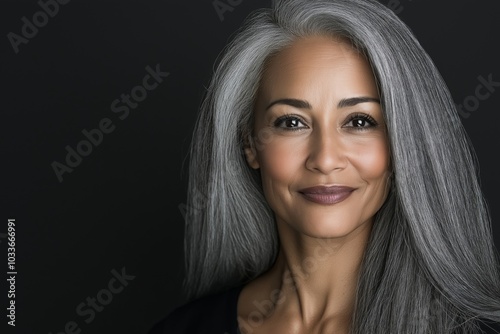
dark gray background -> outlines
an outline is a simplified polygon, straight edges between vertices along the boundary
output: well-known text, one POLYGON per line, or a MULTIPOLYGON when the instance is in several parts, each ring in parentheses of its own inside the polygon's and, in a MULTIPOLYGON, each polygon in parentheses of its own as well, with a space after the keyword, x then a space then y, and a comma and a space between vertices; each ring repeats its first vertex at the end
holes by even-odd
MULTIPOLYGON (((217 56, 247 14, 255 8, 270 6, 271 1, 242 0, 220 19, 211 1, 72 1, 59 7, 59 12, 26 44, 21 44, 16 55, 7 37, 9 31, 20 35, 23 15, 32 21, 32 15, 41 10, 37 1, 4 1, 0 14, 0 31, 4 36, 0 45, 2 76, 1 138, 2 166, 0 233, 7 232, 7 218, 17 218, 17 327, 8 327, 6 333, 60 333, 68 321, 75 321, 83 333, 144 333, 150 326, 174 307, 181 304, 183 218, 178 206, 185 202, 187 151, 196 114, 217 56), (94 129, 102 118, 110 118, 115 126, 71 174, 63 174, 63 182, 59 182, 51 166, 52 161, 64 162, 67 144, 74 148, 84 137, 80 131, 94 129), (111 102, 141 83, 148 65, 154 68, 156 64, 170 75, 121 121, 110 109, 111 102), (113 270, 123 269, 135 278, 88 324, 76 312, 76 306, 108 286, 113 270)), ((500 30, 498 2, 453 0, 393 0, 391 6, 411 28, 440 70, 457 104, 474 95, 479 76, 500 81, 498 42, 500 30)), ((498 161, 500 88, 462 120, 477 151, 481 170, 482 187, 490 206, 496 245, 500 247, 499 175, 500 165, 498 161)), ((6 269, 1 269, 1 327, 6 327, 7 291, 4 284, 6 269)), ((1 262, 7 262, 5 236, 0 235, 1 262)))

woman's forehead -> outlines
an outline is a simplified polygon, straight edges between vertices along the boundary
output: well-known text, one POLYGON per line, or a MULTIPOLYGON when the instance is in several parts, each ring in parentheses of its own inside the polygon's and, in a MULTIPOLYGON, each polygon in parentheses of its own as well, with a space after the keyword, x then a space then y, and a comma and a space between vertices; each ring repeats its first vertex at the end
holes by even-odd
MULTIPOLYGON (((315 93, 321 93, 321 89, 330 89, 341 95, 353 90, 357 93, 377 97, 378 93, 371 68, 365 57, 347 43, 343 41, 321 36, 314 36, 300 39, 274 55, 267 62, 261 79, 259 93, 260 97, 267 99, 274 95, 281 98, 288 94, 297 95, 315 93)), ((341 98, 346 96, 337 96, 341 98)))

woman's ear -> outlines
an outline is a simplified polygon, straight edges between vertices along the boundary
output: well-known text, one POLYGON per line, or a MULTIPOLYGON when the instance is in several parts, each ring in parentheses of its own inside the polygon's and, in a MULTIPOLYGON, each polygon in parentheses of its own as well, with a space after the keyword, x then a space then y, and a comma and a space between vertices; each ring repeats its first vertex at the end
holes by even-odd
POLYGON ((256 169, 260 168, 260 165, 258 161, 258 158, 254 143, 250 134, 244 136, 244 139, 243 146, 247 162, 251 168, 256 169))

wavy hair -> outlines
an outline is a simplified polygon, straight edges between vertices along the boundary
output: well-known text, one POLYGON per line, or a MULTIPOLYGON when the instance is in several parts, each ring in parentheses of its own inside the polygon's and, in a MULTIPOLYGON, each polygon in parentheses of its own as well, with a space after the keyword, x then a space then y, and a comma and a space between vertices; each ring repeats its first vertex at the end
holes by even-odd
POLYGON ((288 0, 276 2, 275 8, 258 10, 252 13, 224 51, 206 93, 191 142, 185 238, 186 273, 185 287, 191 299, 248 282, 269 269, 278 254, 279 240, 272 211, 264 198, 259 172, 247 166, 243 150, 246 134, 260 140, 252 131, 253 106, 266 60, 299 38, 314 35, 336 36, 348 39, 354 47, 364 53, 376 77, 388 133, 394 177, 388 199, 377 213, 360 269, 351 333, 444 333, 469 333, 477 330, 476 317, 500 322, 500 275, 499 256, 493 242, 491 222, 480 187, 477 160, 445 83, 431 60, 408 28, 393 12, 374 0, 288 0))

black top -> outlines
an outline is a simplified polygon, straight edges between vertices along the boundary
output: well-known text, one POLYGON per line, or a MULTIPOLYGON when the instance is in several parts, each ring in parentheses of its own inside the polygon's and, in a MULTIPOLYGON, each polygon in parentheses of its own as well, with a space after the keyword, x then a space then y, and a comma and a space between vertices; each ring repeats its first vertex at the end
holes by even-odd
MULTIPOLYGON (((238 298, 243 286, 242 285, 224 292, 200 298, 178 308, 173 311, 159 322, 150 330, 149 334, 241 334, 238 328, 237 315, 237 306, 238 298)), ((480 327, 484 332, 484 334, 500 334, 500 323, 486 323, 480 322, 480 327)))

